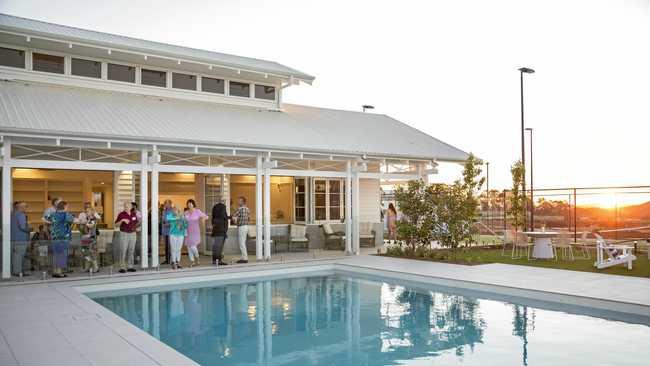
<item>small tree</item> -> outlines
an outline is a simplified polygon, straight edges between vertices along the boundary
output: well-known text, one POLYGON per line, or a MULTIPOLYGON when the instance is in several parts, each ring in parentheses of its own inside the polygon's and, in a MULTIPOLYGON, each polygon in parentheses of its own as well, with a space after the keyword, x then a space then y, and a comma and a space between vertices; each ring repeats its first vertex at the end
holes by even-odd
POLYGON ((471 243, 475 241, 472 236, 474 224, 478 221, 479 200, 477 194, 484 183, 485 178, 479 178, 482 172, 480 167, 483 163, 471 153, 464 166, 461 178, 450 185, 440 184, 435 184, 430 187, 429 192, 433 205, 434 237, 443 246, 451 249, 454 254, 460 243, 471 243))
POLYGON ((513 184, 509 199, 510 201, 510 206, 507 211, 512 224, 516 229, 523 228, 524 222, 524 200, 523 191, 524 169, 522 163, 519 159, 511 167, 512 180, 513 184))
POLYGON ((402 215, 401 219, 397 223, 397 228, 398 236, 406 242, 407 248, 411 254, 415 253, 417 247, 429 243, 432 239, 432 224, 431 215, 432 209, 427 184, 422 180, 413 180, 408 182, 407 187, 399 186, 395 192, 395 198, 402 215))

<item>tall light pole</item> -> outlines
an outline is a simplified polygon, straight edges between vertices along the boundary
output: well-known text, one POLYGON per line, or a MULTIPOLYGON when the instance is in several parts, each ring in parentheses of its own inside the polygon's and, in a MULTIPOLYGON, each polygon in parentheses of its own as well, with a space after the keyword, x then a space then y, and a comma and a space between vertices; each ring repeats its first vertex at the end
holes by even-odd
POLYGON ((524 213, 523 222, 523 228, 526 228, 527 199, 526 198, 526 185, 525 162, 525 152, 524 129, 525 129, 524 122, 524 96, 523 77, 524 73, 531 74, 535 72, 533 69, 524 67, 518 69, 520 72, 520 93, 521 97, 520 101, 521 113, 521 158, 523 174, 522 190, 523 196, 523 209, 524 213))
POLYGON ((530 133, 530 140, 529 144, 530 148, 530 182, 531 204, 531 217, 530 230, 534 232, 534 211, 535 207, 534 196, 533 173, 534 172, 533 167, 533 128, 526 128, 524 129, 530 133))
POLYGON ((493 230, 492 226, 492 222, 491 213, 492 215, 491 199, 489 187, 489 162, 486 162, 486 190, 487 194, 488 210, 488 224, 490 225, 490 229, 493 230))

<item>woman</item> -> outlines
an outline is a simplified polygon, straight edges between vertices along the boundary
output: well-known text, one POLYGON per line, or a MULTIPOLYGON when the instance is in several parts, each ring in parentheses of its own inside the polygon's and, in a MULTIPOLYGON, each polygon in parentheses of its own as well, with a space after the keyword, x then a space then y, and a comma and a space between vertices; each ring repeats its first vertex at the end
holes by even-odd
POLYGON ((187 236, 185 240, 185 243, 190 261, 190 267, 193 266, 196 258, 196 264, 199 264, 199 257, 198 246, 201 241, 201 234, 200 223, 205 221, 209 217, 198 208, 196 208, 196 202, 192 199, 188 199, 186 205, 187 209, 184 214, 187 221, 187 236))
POLYGON ((80 213, 78 219, 79 225, 79 229, 81 236, 81 251, 85 260, 84 264, 85 270, 95 272, 99 270, 97 259, 97 236, 98 232, 97 228, 97 224, 101 217, 95 210, 89 202, 84 203, 84 211, 80 213))
POLYGON ((169 224, 166 220, 167 214, 172 211, 172 207, 173 205, 171 200, 167 199, 164 202, 161 212, 161 235, 164 239, 165 245, 165 261, 163 264, 171 264, 170 256, 170 252, 169 229, 169 224))
POLYGON ((389 205, 388 209, 386 213, 387 226, 388 232, 388 236, 389 240, 396 240, 396 232, 397 224, 396 226, 397 218, 397 213, 395 207, 393 203, 389 203, 389 205))
POLYGON ((76 221, 72 214, 68 213, 68 203, 62 200, 57 203, 56 207, 56 211, 49 216, 51 235, 53 244, 54 260, 54 272, 53 277, 58 278, 67 277, 67 275, 63 273, 63 269, 67 266, 68 252, 71 240, 71 227, 76 221))
POLYGON ((224 262, 222 253, 224 244, 227 237, 227 233, 230 219, 227 213, 226 206, 221 199, 217 204, 215 204, 212 210, 212 220, 211 218, 212 226, 212 264, 219 265, 225 265, 228 264, 224 262))
POLYGON ((179 209, 175 207, 169 210, 165 218, 169 225, 169 235, 171 254, 170 259, 173 269, 181 268, 180 264, 181 250, 184 238, 187 234, 187 221, 179 209))

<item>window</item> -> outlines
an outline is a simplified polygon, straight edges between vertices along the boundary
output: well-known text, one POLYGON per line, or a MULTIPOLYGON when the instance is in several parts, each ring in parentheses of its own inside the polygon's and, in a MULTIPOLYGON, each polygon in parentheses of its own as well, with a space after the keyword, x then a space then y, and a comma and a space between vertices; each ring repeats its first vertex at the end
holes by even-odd
POLYGON ((225 87, 224 86, 225 82, 221 79, 217 79, 213 78, 203 77, 201 81, 201 87, 202 91, 207 92, 215 93, 224 94, 225 87))
POLYGON ((295 178, 295 221, 300 222, 306 222, 306 178, 295 178))
POLYGON ((109 80, 113 80, 125 82, 135 83, 135 67, 115 64, 109 64, 108 65, 107 76, 109 80))
POLYGON ((343 209, 342 191, 342 181, 337 179, 314 179, 314 219, 317 221, 340 221, 343 217, 342 213, 343 209))
POLYGON ((190 90, 197 90, 197 77, 194 75, 183 74, 177 73, 172 73, 172 87, 174 88, 190 90))
POLYGON ((64 57, 37 53, 33 53, 33 70, 38 71, 53 73, 64 74, 64 57))
POLYGON ((230 80, 229 94, 232 96, 246 97, 250 97, 250 84, 246 83, 231 81, 230 80))
POLYGON ((256 83, 255 88, 255 98, 262 99, 271 100, 275 100, 275 87, 271 86, 261 85, 257 85, 256 83))
POLYGON ((81 59, 72 58, 71 63, 71 74, 74 75, 95 78, 101 78, 101 62, 81 59))
POLYGON ((141 84, 146 85, 162 87, 166 87, 166 72, 154 70, 142 69, 141 72, 141 84))
POLYGON ((25 68, 25 55, 24 51, 20 50, 5 48, 0 47, 0 65, 13 67, 20 68, 25 68))

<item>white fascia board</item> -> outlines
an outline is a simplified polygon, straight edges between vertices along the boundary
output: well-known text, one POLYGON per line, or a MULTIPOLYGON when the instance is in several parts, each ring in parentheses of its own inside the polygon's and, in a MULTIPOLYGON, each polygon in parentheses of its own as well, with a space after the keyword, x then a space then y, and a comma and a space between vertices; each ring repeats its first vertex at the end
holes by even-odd
POLYGON ((257 172, 255 168, 222 167, 193 166, 175 165, 161 165, 163 164, 157 166, 157 171, 160 172, 188 173, 207 174, 226 174, 249 175, 253 175, 257 172))

